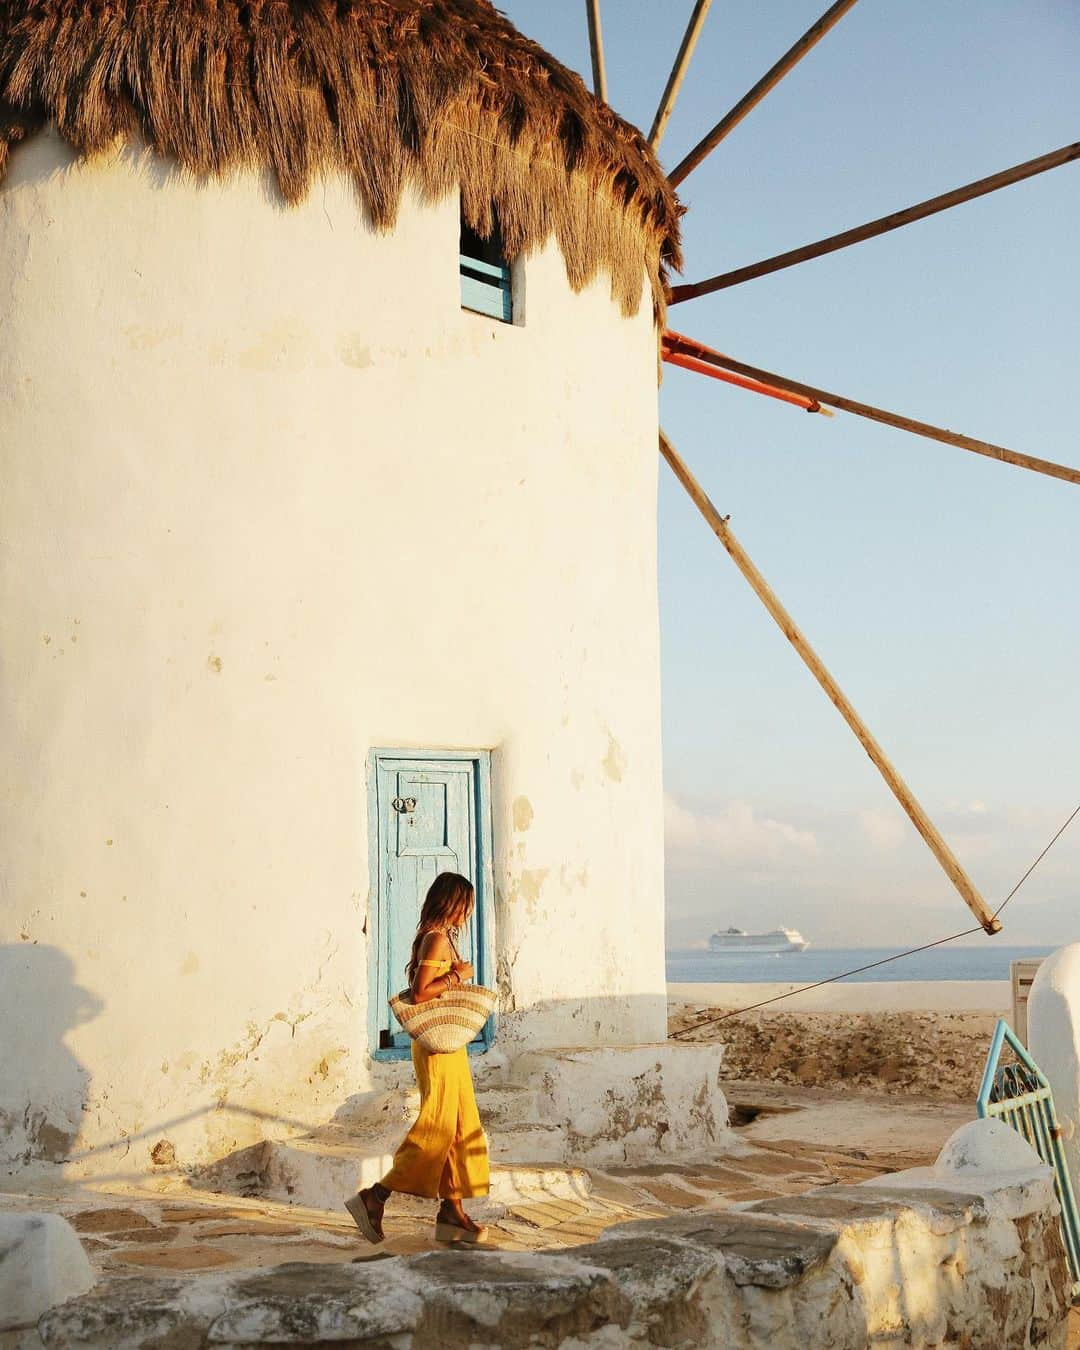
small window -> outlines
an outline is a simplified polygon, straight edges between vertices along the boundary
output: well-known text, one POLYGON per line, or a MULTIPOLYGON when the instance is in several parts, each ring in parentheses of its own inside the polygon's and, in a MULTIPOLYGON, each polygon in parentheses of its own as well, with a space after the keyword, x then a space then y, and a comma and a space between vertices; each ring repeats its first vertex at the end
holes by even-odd
POLYGON ((508 323, 512 321, 511 268, 505 256, 501 232, 496 218, 492 234, 484 239, 461 219, 460 253, 461 303, 464 309, 480 313, 508 323))

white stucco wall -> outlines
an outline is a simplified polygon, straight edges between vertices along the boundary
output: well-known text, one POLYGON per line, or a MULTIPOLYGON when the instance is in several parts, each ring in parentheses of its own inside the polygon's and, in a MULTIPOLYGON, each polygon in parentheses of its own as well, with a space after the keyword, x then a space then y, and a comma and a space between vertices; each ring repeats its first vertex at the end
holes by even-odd
POLYGON ((1034 979, 1028 1001, 1028 1045, 1033 1057, 1046 1076, 1053 1093, 1056 1113, 1062 1132, 1063 1147, 1074 1190, 1080 1194, 1080 941, 1059 949, 1041 963, 1034 979))
POLYGON ((527 260, 518 281, 525 322, 508 327, 459 309, 457 201, 406 205, 391 237, 373 235, 344 182, 323 183, 299 209, 285 209, 261 179, 197 184, 130 149, 82 167, 55 137, 41 135, 16 152, 0 194, 0 451, 0 650, 3 658, 0 953, 0 1159, 42 1154, 137 1170, 164 1137, 183 1163, 326 1114, 373 1083, 366 1028, 368 873, 365 762, 370 746, 492 748, 498 948, 516 1010, 503 1019, 502 1045, 606 1044, 664 1037, 658 643, 655 570, 656 352, 651 313, 623 320, 602 283, 574 296, 554 248, 527 260))

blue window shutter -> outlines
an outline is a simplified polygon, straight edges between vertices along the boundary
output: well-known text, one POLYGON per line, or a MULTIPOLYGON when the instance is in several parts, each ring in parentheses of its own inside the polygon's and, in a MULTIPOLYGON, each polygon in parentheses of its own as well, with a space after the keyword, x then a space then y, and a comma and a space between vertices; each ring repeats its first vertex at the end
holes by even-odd
POLYGON ((459 269, 461 280, 461 305, 467 310, 480 313, 503 322, 512 322, 513 312, 511 270, 505 251, 497 214, 493 207, 491 232, 485 236, 473 229, 462 214, 461 222, 459 256, 459 269))
POLYGON ((461 288, 461 303, 463 308, 506 322, 512 321, 512 306, 511 275, 509 265, 497 266, 461 255, 460 260, 461 288))

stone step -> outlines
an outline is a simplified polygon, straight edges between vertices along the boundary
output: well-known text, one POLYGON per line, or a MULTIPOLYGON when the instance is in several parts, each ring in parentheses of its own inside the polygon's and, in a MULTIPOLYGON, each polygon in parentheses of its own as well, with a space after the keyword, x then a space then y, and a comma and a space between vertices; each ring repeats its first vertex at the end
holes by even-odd
MULTIPOLYGON (((257 1148, 257 1165, 252 1165, 250 1149, 237 1156, 235 1175, 231 1175, 226 1160, 215 1166, 215 1188, 339 1213, 345 1198, 385 1175, 403 1133, 399 1120, 375 1130, 362 1131, 334 1123, 309 1135, 265 1142, 257 1148)), ((521 1124, 490 1131, 491 1187, 489 1198, 470 1207, 479 1219, 496 1219, 510 1206, 542 1199, 583 1200, 591 1193, 591 1181, 585 1170, 561 1165, 566 1146, 562 1131, 558 1128, 521 1124)))
POLYGON ((528 1085, 516 1083, 496 1083, 489 1086, 478 1086, 476 1090, 476 1100, 483 1124, 488 1131, 501 1129, 505 1127, 538 1122, 539 1103, 534 1089, 528 1085))
POLYGON ((517 1055, 508 1069, 509 1081, 530 1086, 537 1095, 537 1119, 564 1130, 568 1148, 560 1155, 573 1162, 594 1166, 655 1160, 658 1154, 686 1157, 710 1155, 732 1143, 727 1104, 721 1086, 722 1045, 666 1042, 658 1044, 596 1048, 533 1050, 517 1055))
POLYGON ((500 1127, 489 1132, 489 1147, 491 1159, 499 1162, 515 1164, 564 1162, 567 1154, 567 1131, 560 1125, 531 1122, 524 1122, 500 1127))

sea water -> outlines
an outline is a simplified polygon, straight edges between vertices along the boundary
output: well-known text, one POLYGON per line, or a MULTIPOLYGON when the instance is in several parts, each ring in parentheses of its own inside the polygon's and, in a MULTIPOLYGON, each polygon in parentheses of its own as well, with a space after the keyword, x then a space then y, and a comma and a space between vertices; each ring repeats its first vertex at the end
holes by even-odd
MULTIPOLYGON (((824 980, 895 954, 900 947, 843 949, 811 947, 805 951, 774 954, 724 952, 715 954, 706 949, 668 949, 666 956, 668 983, 809 983, 824 980)), ((847 977, 854 981, 940 981, 1009 980, 1011 960, 1038 959, 1050 954, 1052 947, 997 946, 995 939, 987 938, 985 945, 946 946, 919 953, 847 977)))

